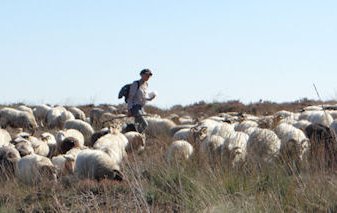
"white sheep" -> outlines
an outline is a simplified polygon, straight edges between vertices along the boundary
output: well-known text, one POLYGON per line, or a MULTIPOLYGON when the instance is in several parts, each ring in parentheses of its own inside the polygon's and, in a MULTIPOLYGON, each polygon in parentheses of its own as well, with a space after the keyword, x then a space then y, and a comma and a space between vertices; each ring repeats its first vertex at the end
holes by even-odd
POLYGON ((18 110, 27 112, 33 114, 33 110, 31 108, 24 105, 21 105, 17 107, 18 110))
POLYGON ((247 145, 247 158, 248 156, 251 160, 255 160, 259 163, 262 159, 265 162, 269 162, 273 161, 276 157, 278 157, 281 145, 281 142, 277 135, 271 130, 267 129, 264 129, 256 128, 254 132, 250 135, 247 145))
POLYGON ((211 135, 215 135, 220 136, 225 139, 231 136, 235 132, 234 127, 233 125, 226 123, 221 123, 215 127, 212 132, 211 135))
POLYGON ((94 149, 105 149, 107 148, 111 150, 111 156, 112 154, 115 160, 116 158, 116 162, 121 163, 124 158, 126 158, 127 154, 126 152, 126 148, 128 144, 128 139, 121 133, 117 133, 115 134, 112 133, 105 135, 97 140, 93 146, 94 149))
POLYGON ((14 147, 8 146, 4 146, 0 147, 0 180, 4 180, 2 179, 8 180, 12 179, 15 175, 15 170, 18 160, 21 158, 19 153, 14 147))
POLYGON ((74 120, 70 120, 66 121, 66 122, 64 126, 65 129, 75 129, 79 131, 83 134, 84 138, 84 145, 89 146, 91 142, 91 138, 94 133, 94 130, 90 124, 86 123, 87 122, 80 120, 76 119, 74 120))
POLYGON ((236 124, 235 131, 245 132, 248 129, 252 127, 258 127, 258 123, 254 121, 248 120, 244 120, 246 121, 243 121, 237 125, 236 124))
POLYGON ((43 156, 32 154, 34 155, 28 155, 22 158, 18 161, 16 173, 17 178, 27 185, 32 185, 40 183, 43 180, 56 181, 56 169, 54 165, 52 163, 49 158, 43 156))
POLYGON ((145 119, 148 123, 148 128, 147 126, 146 132, 151 135, 160 135, 170 137, 171 135, 171 129, 177 125, 172 121, 172 120, 164 118, 149 117, 145 117, 145 119))
POLYGON ((333 121, 333 119, 331 115, 327 112, 323 111, 307 111, 300 114, 302 115, 298 118, 301 120, 305 119, 306 120, 310 121, 311 123, 316 124, 314 123, 321 124, 326 126, 330 126, 333 121))
POLYGON ((76 107, 70 107, 68 110, 74 115, 75 119, 79 119, 84 121, 86 118, 85 113, 80 109, 76 107))
POLYGON ((46 119, 48 111, 52 108, 51 107, 47 105, 38 105, 40 106, 36 106, 33 110, 33 113, 37 121, 42 126, 44 126, 46 122, 46 119))
POLYGON ((78 154, 76 159, 74 172, 78 178, 83 179, 92 179, 101 180, 105 178, 119 181, 123 180, 123 176, 121 172, 120 173, 120 168, 119 164, 114 157, 111 157, 108 153, 103 150, 95 150, 87 149, 82 151, 78 154))
POLYGON ((0 129, 0 148, 1 146, 5 146, 9 145, 11 140, 12 140, 10 135, 7 130, 3 129, 0 129))
POLYGON ((217 135, 213 135, 211 136, 202 142, 200 144, 200 152, 201 156, 206 157, 211 165, 213 165, 220 161, 221 157, 221 148, 223 145, 225 141, 226 140, 222 137, 217 135))
POLYGON ((71 174, 75 173, 74 172, 75 164, 75 160, 76 158, 72 155, 67 154, 63 154, 54 157, 53 156, 51 160, 53 164, 56 168, 57 170, 58 176, 63 176, 71 174))
POLYGON ((64 107, 60 106, 57 107, 51 108, 47 113, 46 117, 46 121, 48 128, 52 129, 57 128, 61 129, 64 123, 64 119, 70 114, 66 113, 67 111, 64 107), (63 117, 62 115, 63 113, 63 117))
POLYGON ((15 147, 19 152, 21 157, 25 157, 23 156, 34 154, 34 150, 32 146, 31 142, 23 138, 19 137, 18 137, 13 140, 12 141, 12 145, 13 143, 15 147))
POLYGON ((207 138, 208 134, 207 127, 194 127, 192 128, 188 128, 182 129, 176 132, 173 137, 173 141, 180 140, 185 140, 194 145, 198 145, 207 138))
POLYGON ((0 128, 5 128, 8 126, 10 126, 14 128, 22 128, 31 130, 35 130, 38 126, 33 114, 23 111, 18 110, 11 108, 4 108, 0 110, 0 128))
POLYGON ((175 140, 177 141, 173 141, 171 145, 169 146, 166 154, 166 158, 169 163, 171 163, 174 161, 184 161, 189 159, 193 153, 193 146, 188 142, 184 140, 175 140))
POLYGON ((24 132, 22 132, 16 135, 16 141, 19 139, 17 138, 21 138, 29 141, 31 145, 34 150, 34 153, 43 156, 48 156, 50 149, 49 150, 49 145, 44 141, 40 139, 30 135, 31 134, 24 132))
POLYGON ((295 127, 302 130, 303 131, 311 124, 312 124, 310 121, 306 120, 300 120, 293 124, 294 128, 295 127))
POLYGON ((243 132, 235 132, 235 133, 230 136, 230 137, 226 139, 221 148, 221 153, 222 163, 227 164, 231 166, 235 166, 239 163, 245 161, 247 153, 247 145, 249 138, 248 134, 247 134, 243 132))
POLYGON ((124 134, 128 141, 128 143, 125 149, 127 153, 134 152, 138 153, 142 152, 145 148, 145 135, 141 134, 137 132, 132 131, 130 132, 124 133, 124 134))
POLYGON ((289 124, 283 123, 282 123, 275 128, 275 132, 278 137, 280 138, 281 142, 281 150, 282 154, 285 154, 288 158, 296 160, 301 160, 303 159, 303 155, 309 150, 309 140, 306 136, 303 131, 289 124))
POLYGON ((75 138, 76 138, 78 142, 80 147, 83 147, 85 142, 85 139, 83 135, 79 130, 75 129, 63 129, 65 130, 61 130, 56 133, 56 143, 58 144, 62 143, 63 140, 70 137, 75 138))

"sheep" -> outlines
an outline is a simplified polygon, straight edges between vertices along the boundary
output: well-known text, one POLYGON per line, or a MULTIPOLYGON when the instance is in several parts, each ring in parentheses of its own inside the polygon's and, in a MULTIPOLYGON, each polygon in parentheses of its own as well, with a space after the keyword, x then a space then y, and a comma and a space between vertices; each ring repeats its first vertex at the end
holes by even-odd
POLYGON ((276 135, 280 138, 281 142, 281 153, 285 155, 285 157, 290 159, 297 160, 301 160, 303 159, 303 155, 308 151, 309 147, 309 140, 306 136, 304 132, 302 130, 298 129, 291 125, 290 124, 282 123, 275 128, 275 131, 276 135))
POLYGON ((252 127, 258 127, 258 123, 254 121, 248 120, 244 120, 246 121, 243 121, 237 125, 234 129, 235 129, 235 131, 245 132, 248 129, 252 127))
POLYGON ((194 128, 190 128, 182 129, 176 132, 173 137, 173 140, 185 140, 194 145, 195 145, 199 146, 201 142, 205 140, 207 137, 207 132, 208 134, 207 127, 192 127, 194 128))
POLYGON ((38 126, 33 114, 23 111, 18 110, 11 108, 4 108, 0 110, 0 128, 5 128, 8 126, 15 128, 21 128, 35 131, 36 130, 38 126))
POLYGON ((95 150, 87 149, 80 152, 77 156, 75 164, 74 172, 77 177, 81 179, 85 179, 87 178, 92 179, 101 180, 105 178, 119 181, 123 181, 123 175, 120 171, 120 167, 118 163, 115 158, 111 156, 103 150, 95 150))
POLYGON ((132 131, 124 134, 128 141, 128 143, 125 149, 127 153, 129 153, 134 152, 139 153, 143 151, 145 147, 145 135, 137 132, 132 132, 132 131))
POLYGON ((310 165, 314 166, 316 165, 320 168, 332 168, 332 169, 336 168, 335 164, 337 159, 336 152, 337 154, 337 141, 335 132, 330 128, 321 124, 315 123, 308 126, 305 130, 305 132, 310 141, 309 160, 311 163, 310 165))
POLYGON ((111 129, 107 127, 104 128, 94 133, 91 138, 91 143, 87 146, 92 147, 97 140, 107 134, 111 133, 111 129))
POLYGON ((249 137, 246 133, 242 132, 236 132, 233 134, 225 140, 221 147, 221 160, 224 165, 229 165, 233 167, 237 165, 241 162, 244 162, 246 158, 247 152, 247 145, 249 138, 249 137))
POLYGON ((126 150, 125 150, 128 144, 128 140, 127 139, 122 133, 118 133, 114 134, 112 133, 110 133, 98 139, 94 145, 93 146, 94 149, 105 149, 107 148, 111 150, 111 156, 112 154, 115 160, 116 158, 116 162, 120 163, 127 155, 126 150))
POLYGON ((85 113, 80 109, 76 107, 71 107, 67 110, 69 111, 74 115, 75 119, 79 119, 84 121, 86 118, 85 113))
POLYGON ((304 129, 311 124, 313 124, 309 121, 305 120, 300 120, 293 124, 294 128, 295 127, 302 130, 302 131, 306 130, 304 129))
POLYGON ((75 138, 78 142, 80 147, 83 147, 85 142, 85 139, 83 135, 79 130, 73 129, 63 129, 65 130, 61 130, 56 133, 56 144, 58 144, 62 143, 63 140, 69 137, 75 138))
POLYGON ((48 111, 52 108, 51 107, 47 105, 38 105, 40 106, 36 106, 33 110, 33 113, 37 121, 38 123, 39 121, 40 126, 44 126, 46 122, 46 119, 48 111))
POLYGON ((226 139, 227 138, 234 133, 235 129, 234 131, 234 126, 230 125, 232 124, 225 123, 221 123, 215 127, 212 132, 211 135, 214 135, 221 136, 221 137, 226 139))
POLYGON ((87 122, 80 120, 76 119, 74 120, 69 120, 64 124, 64 128, 67 129, 75 129, 79 131, 83 134, 84 138, 84 145, 89 146, 91 142, 91 138, 94 133, 94 131, 90 124, 86 123, 87 122))
POLYGON ((217 135, 213 135, 211 136, 202 142, 200 144, 200 154, 203 156, 207 157, 209 163, 213 166, 218 162, 220 161, 221 152, 221 148, 223 145, 225 141, 226 140, 222 137, 217 135))
POLYGON ((271 162, 276 158, 274 157, 278 157, 281 145, 281 142, 277 135, 271 130, 267 129, 264 129, 256 128, 254 132, 250 135, 247 145, 247 157, 248 157, 252 160, 259 162, 262 160, 264 162, 271 162))
POLYGON ((67 116, 69 116, 69 114, 65 112, 68 111, 63 107, 59 106, 57 107, 51 108, 47 113, 46 117, 46 121, 48 128, 52 129, 57 128, 61 129, 63 125, 63 123, 67 116))
POLYGON ((171 163, 174 161, 184 161, 189 159, 193 153, 193 146, 188 142, 184 140, 175 140, 177 141, 173 141, 171 145, 169 147, 166 154, 166 158, 169 163, 171 163))
POLYGON ((23 156, 34 154, 34 150, 32 146, 31 142, 23 138, 18 137, 11 141, 12 144, 14 144, 15 148, 18 150, 21 157, 25 157, 23 156))
POLYGON ((309 111, 307 112, 303 112, 299 118, 301 120, 305 119, 306 120, 311 121, 309 122, 313 123, 321 124, 325 126, 330 126, 333 121, 333 119, 331 115, 327 112, 321 111, 309 111))
POLYGON ((161 136, 170 137, 171 135, 171 129, 177 125, 171 120, 170 119, 150 117, 145 117, 145 119, 148 123, 148 126, 146 130, 146 133, 150 135, 157 136, 161 136))
POLYGON ((15 171, 16 165, 19 159, 21 158, 19 153, 15 148, 8 146, 4 146, 0 147, 0 179, 3 180, 8 180, 12 179, 15 175, 15 171))
POLYGON ((59 155, 54 157, 53 156, 51 160, 54 166, 55 166, 57 170, 58 176, 63 176, 67 175, 72 174, 74 173, 75 161, 75 157, 72 155, 66 154, 62 154, 64 155, 59 155))
POLYGON ((33 110, 31 108, 24 105, 21 105, 17 107, 18 110, 27 112, 33 114, 33 110))
POLYGON ((11 140, 12 140, 10 135, 7 130, 3 129, 0 129, 0 148, 1 146, 5 146, 9 145, 11 140))
POLYGON ((16 138, 21 138, 29 141, 31 145, 34 150, 34 153, 40 155, 44 156, 48 156, 50 150, 49 149, 49 145, 44 141, 43 141, 40 139, 30 135, 31 134, 24 132, 22 132, 18 134, 17 133, 16 138))
POLYGON ((46 157, 38 155, 32 154, 34 155, 29 155, 25 156, 19 160, 17 165, 16 176, 19 180, 28 185, 34 185, 39 183, 43 180, 54 181, 56 181, 56 169, 54 165, 52 164, 51 160, 46 157))
POLYGON ((190 129, 197 126, 198 125, 192 125, 189 124, 185 125, 177 125, 173 127, 172 127, 170 131, 171 131, 171 136, 173 137, 175 133, 182 129, 190 129))

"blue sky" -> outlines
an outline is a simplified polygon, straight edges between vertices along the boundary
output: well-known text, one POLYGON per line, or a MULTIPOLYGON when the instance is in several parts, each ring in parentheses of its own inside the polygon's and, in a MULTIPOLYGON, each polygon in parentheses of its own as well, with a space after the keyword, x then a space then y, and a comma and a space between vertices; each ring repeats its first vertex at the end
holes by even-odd
POLYGON ((331 1, 192 1, 188 0, 150 1, 57 0, 43 1, 24 0, 18 1, 0 0, 0 103, 24 102, 34 104, 44 103, 63 104, 107 103, 118 104, 117 94, 121 86, 138 78, 140 69, 147 67, 153 70, 154 75, 150 82, 150 91, 156 90, 160 96, 151 104, 166 108, 176 104, 189 104, 202 100, 209 102, 215 101, 239 100, 245 103, 254 102, 261 99, 279 102, 296 100, 304 97, 318 99, 312 83, 315 83, 323 99, 337 99, 337 1, 331 1))

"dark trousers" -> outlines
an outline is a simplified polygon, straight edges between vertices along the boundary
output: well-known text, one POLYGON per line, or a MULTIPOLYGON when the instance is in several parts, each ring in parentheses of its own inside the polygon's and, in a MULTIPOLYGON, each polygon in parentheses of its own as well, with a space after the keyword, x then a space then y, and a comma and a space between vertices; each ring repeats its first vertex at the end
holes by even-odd
POLYGON ((140 133, 143 133, 147 127, 148 126, 148 122, 144 119, 143 114, 144 116, 144 112, 141 105, 134 105, 131 109, 131 113, 132 115, 135 119, 135 126, 136 130, 140 133))

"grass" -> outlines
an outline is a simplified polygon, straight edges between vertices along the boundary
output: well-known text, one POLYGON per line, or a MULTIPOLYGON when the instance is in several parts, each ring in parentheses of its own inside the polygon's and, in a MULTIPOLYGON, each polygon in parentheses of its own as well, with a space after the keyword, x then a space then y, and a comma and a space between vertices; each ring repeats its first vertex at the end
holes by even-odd
MULTIPOLYGON (((0 183, 0 212, 337 212, 337 177, 334 171, 304 169, 299 173, 289 171, 289 167, 281 163, 259 165, 253 162, 248 162, 237 168, 229 169, 217 165, 212 167, 198 155, 193 156, 190 161, 169 165, 165 160, 165 152, 171 141, 168 137, 148 137, 146 150, 141 155, 130 155, 122 166, 122 171, 126 178, 123 182, 117 182, 105 180, 99 182, 88 180, 79 180, 74 177, 63 177, 56 183, 43 182, 38 186, 26 186, 14 179, 0 183)), ((201 105, 183 109, 191 114, 203 107, 210 107, 201 105)), ((222 108, 216 105, 210 110, 217 110, 222 108)))

